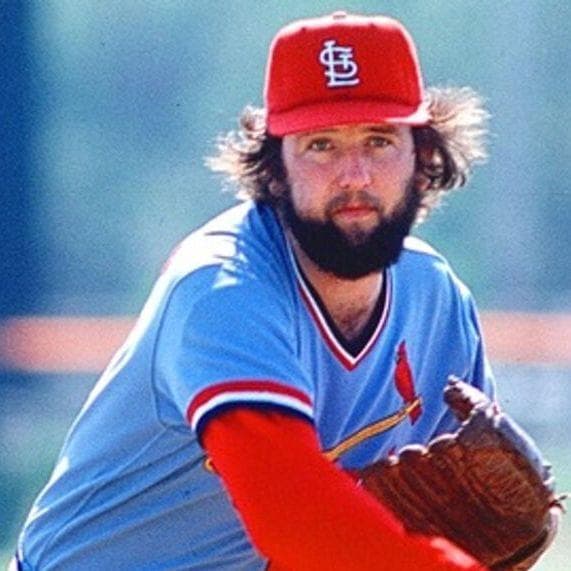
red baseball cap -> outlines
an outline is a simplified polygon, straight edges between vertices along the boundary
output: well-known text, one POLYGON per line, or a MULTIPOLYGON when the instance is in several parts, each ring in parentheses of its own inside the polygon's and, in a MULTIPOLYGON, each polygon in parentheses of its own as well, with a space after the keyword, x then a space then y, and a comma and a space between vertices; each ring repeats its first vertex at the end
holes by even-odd
POLYGON ((427 124, 429 116, 424 98, 423 83, 415 47, 411 37, 401 23, 388 17, 349 15, 344 12, 337 12, 329 16, 293 22, 280 30, 271 44, 266 74, 264 94, 267 117, 267 128, 270 134, 277 136, 320 129, 337 125, 361 123, 394 123, 414 125, 427 124))

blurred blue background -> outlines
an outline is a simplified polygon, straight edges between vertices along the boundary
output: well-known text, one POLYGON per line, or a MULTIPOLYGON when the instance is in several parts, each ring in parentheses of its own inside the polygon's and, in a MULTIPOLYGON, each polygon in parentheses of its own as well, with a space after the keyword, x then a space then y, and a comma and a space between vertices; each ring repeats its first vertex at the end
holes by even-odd
MULTIPOLYGON (((443 251, 475 294, 481 308, 556 313, 571 312, 571 232, 568 225, 571 208, 571 106, 567 100, 571 91, 571 4, 565 0, 344 1, 220 1, 0 0, 0 145, 1 193, 0 317, 31 315, 100 315, 133 314, 139 310, 168 253, 185 234, 234 201, 220 190, 220 180, 204 167, 203 157, 214 152, 216 136, 234 128, 241 109, 248 103, 260 106, 267 47, 276 30, 288 21, 338 10, 389 14, 402 20, 416 39, 426 82, 430 85, 470 85, 485 96, 491 114, 490 161, 477 171, 469 189, 454 196, 417 232, 443 251)), ((0 549, 7 553, 32 499, 48 475, 67 426, 96 377, 89 375, 44 375, 0 369, 0 549)), ((495 363, 503 390, 515 413, 549 449, 566 488, 571 488, 569 445, 569 367, 495 363)), ((563 543, 559 541, 554 555, 541 569, 566 569, 563 543)))

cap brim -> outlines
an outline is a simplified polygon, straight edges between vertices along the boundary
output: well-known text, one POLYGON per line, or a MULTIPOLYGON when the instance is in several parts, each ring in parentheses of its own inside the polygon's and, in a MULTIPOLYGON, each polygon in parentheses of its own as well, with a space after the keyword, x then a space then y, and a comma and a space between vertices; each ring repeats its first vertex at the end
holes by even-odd
POLYGON ((385 123, 418 126, 427 124, 430 119, 427 107, 424 103, 414 106, 374 101, 351 101, 339 101, 309 105, 281 112, 274 111, 267 116, 267 129, 270 134, 279 137, 296 133, 318 130, 341 125, 364 123, 370 124, 385 123))

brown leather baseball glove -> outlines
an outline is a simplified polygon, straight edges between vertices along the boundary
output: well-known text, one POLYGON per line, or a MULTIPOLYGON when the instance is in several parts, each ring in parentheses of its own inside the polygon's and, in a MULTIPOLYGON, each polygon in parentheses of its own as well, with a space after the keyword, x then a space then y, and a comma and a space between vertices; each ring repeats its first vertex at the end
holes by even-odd
POLYGON ((551 543, 555 535, 562 510, 563 496, 556 497, 549 465, 544 462, 537 447, 529 436, 479 390, 460 380, 451 377, 444 393, 445 401, 462 424, 456 433, 438 436, 428 446, 412 445, 405 447, 397 454, 377 462, 360 471, 359 475, 364 487, 398 516, 410 532, 444 536, 471 554, 494 571, 523 571, 530 568, 551 543))

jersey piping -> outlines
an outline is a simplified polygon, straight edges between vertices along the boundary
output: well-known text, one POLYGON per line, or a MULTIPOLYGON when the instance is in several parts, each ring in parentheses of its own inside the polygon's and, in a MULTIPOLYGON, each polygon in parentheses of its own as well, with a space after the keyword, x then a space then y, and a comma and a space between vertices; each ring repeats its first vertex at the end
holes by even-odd
POLYGON ((203 421, 215 411, 226 407, 244 403, 275 406, 292 410, 313 421, 313 407, 310 398, 304 393, 292 387, 269 380, 236 380, 217 384, 198 393, 188 406, 187 413, 187 419, 193 430, 199 433, 203 421))
POLYGON ((386 269, 384 273, 384 284, 385 296, 383 307, 374 330, 368 340, 356 354, 352 354, 345 346, 332 329, 319 303, 313 293, 311 287, 307 282, 300 269, 291 249, 288 244, 288 250, 295 273, 300 293, 303 300, 323 339, 334 355, 349 372, 356 368, 374 346, 378 339, 388 319, 392 297, 392 285, 391 272, 386 269))

